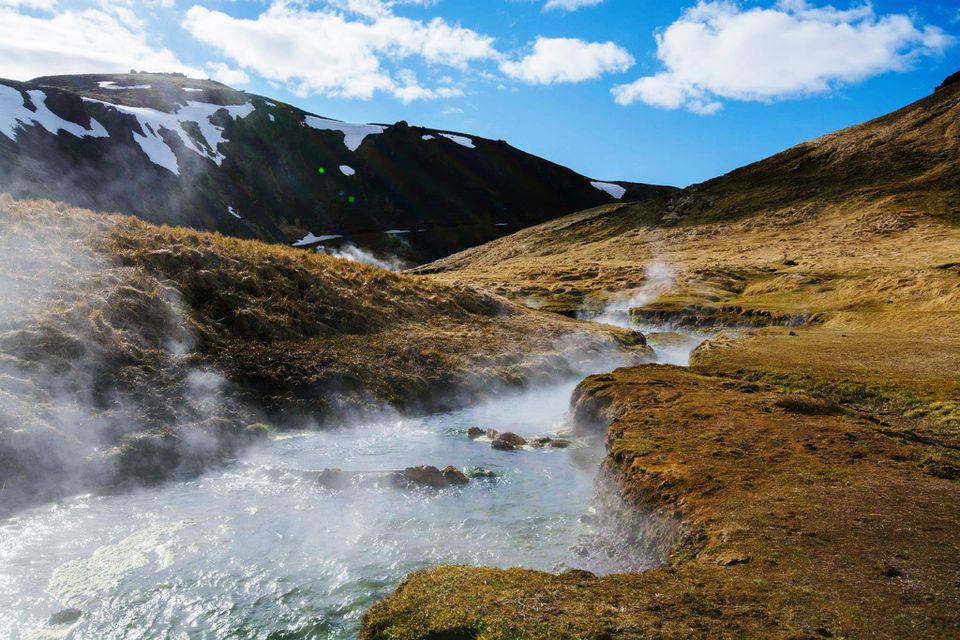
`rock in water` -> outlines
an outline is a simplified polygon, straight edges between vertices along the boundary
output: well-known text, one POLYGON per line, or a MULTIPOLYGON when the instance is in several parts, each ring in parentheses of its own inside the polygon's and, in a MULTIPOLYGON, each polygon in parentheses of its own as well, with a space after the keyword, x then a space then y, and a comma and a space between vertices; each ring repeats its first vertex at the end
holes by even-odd
POLYGON ((542 448, 547 446, 551 444, 552 439, 548 437, 540 437, 530 441, 530 446, 537 448, 542 448))
POLYGON ((497 473, 491 470, 479 467, 473 467, 466 472, 466 474, 469 478, 480 479, 493 479, 497 477, 497 473))
POLYGON ((410 467, 394 476, 395 483, 404 486, 417 486, 438 489, 466 484, 470 481, 461 471, 452 466, 448 466, 442 471, 435 466, 422 465, 417 467, 410 467))
POLYGON ((443 469, 442 474, 449 485, 459 486, 464 485, 469 483, 469 478, 457 468, 451 465, 443 469))
POLYGON ((499 433, 497 430, 491 428, 486 431, 486 435, 489 439, 494 440, 498 439, 499 433))
POLYGON ((49 618, 47 624, 51 626, 72 625, 82 616, 82 611, 75 608, 69 608, 60 611, 49 618))
POLYGON ((499 435, 497 439, 507 442, 515 447, 519 447, 523 446, 527 444, 527 440, 520 436, 511 432, 507 432, 499 435))
POLYGON ((505 451, 512 451, 516 449, 516 447, 508 442, 500 439, 492 440, 491 446, 493 449, 505 451))
POLYGON ((480 427, 472 426, 467 429, 467 434, 469 438, 474 439, 481 437, 485 432, 480 427))
POLYGON ((555 448, 568 448, 571 444, 570 440, 559 439, 549 441, 549 446, 555 448))

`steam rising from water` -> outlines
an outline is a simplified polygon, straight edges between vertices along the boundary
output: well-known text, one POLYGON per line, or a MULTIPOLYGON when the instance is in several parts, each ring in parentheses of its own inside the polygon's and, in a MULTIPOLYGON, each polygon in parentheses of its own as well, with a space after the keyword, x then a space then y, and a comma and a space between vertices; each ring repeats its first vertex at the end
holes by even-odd
POLYGON ((627 294, 609 299, 600 313, 584 319, 589 319, 599 322, 627 328, 637 328, 630 320, 630 310, 636 308, 642 308, 654 302, 662 295, 670 291, 673 287, 676 275, 675 269, 667 263, 659 261, 655 261, 647 265, 645 272, 645 278, 641 287, 627 294))
POLYGON ((347 243, 338 248, 321 246, 317 248, 317 252, 327 255, 374 266, 387 270, 395 272, 400 272, 410 268, 411 265, 398 257, 390 255, 383 255, 379 256, 352 243, 347 243))
POLYGON ((130 639, 148 637, 270 638, 278 637, 354 639, 361 614, 413 570, 446 563, 525 567, 555 571, 574 566, 602 573, 625 568, 617 558, 577 555, 571 551, 593 527, 580 519, 589 506, 603 444, 577 441, 572 448, 503 452, 467 438, 463 430, 475 424, 532 437, 565 429, 568 399, 576 380, 492 399, 466 409, 420 418, 392 418, 324 432, 292 432, 249 452, 242 462, 191 480, 107 496, 79 496, 52 507, 32 509, 0 523, 0 630, 50 632, 49 616, 70 607, 82 612, 73 631, 76 637, 130 639), (500 477, 442 491, 397 489, 375 472, 422 464, 479 467, 495 470, 500 477), (317 484, 311 471, 330 467, 363 472, 346 488, 332 489, 317 484))
POLYGON ((121 466, 131 475, 159 473, 166 465, 170 471, 185 461, 186 450, 193 460, 213 456, 221 444, 216 420, 230 413, 223 406, 224 383, 216 372, 196 369, 188 363, 194 339, 182 312, 177 292, 141 271, 116 265, 90 248, 91 239, 105 230, 89 221, 74 220, 69 224, 45 225, 67 217, 41 210, 14 210, 10 199, 0 200, 0 512, 26 501, 112 483, 121 466), (140 454, 133 468, 130 453, 134 449, 140 454), (137 432, 138 440, 126 439, 137 432))

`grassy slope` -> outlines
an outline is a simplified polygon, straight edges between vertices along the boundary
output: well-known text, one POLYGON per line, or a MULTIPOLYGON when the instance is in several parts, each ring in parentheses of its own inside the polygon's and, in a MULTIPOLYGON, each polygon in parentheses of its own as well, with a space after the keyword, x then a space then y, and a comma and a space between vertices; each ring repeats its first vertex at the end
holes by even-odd
POLYGON ((638 357, 648 353, 637 333, 610 331, 529 310, 470 287, 457 287, 299 250, 182 229, 154 226, 134 218, 98 215, 52 202, 0 200, 0 234, 17 256, 3 256, 0 288, 17 282, 18 307, 4 318, 0 339, 0 482, 7 485, 0 501, 24 499, 36 480, 48 485, 57 475, 75 471, 95 485, 135 476, 155 480, 184 465, 184 455, 194 456, 194 442, 183 435, 188 428, 217 440, 201 459, 190 459, 192 470, 231 450, 246 437, 242 426, 266 415, 287 426, 301 418, 319 422, 390 405, 407 410, 428 410, 463 402, 498 385, 524 385, 540 377, 570 374, 582 358, 627 347, 638 357), (115 474, 94 478, 100 463, 83 449, 101 451, 114 445, 115 474), (79 471, 64 469, 65 461, 47 453, 74 442, 80 454, 65 452, 64 459, 76 461, 79 471))
POLYGON ((609 398, 611 425, 606 469, 639 509, 677 509, 685 534, 663 568, 642 574, 592 578, 450 567, 418 574, 368 615, 363 638, 431 638, 456 628, 452 638, 816 637, 955 637, 959 634, 960 572, 960 328, 960 156, 957 152, 960 86, 953 85, 892 115, 800 146, 659 202, 605 207, 550 222, 424 268, 446 281, 474 283, 560 311, 599 305, 616 293, 644 285, 646 265, 659 260, 676 270, 675 283, 644 312, 664 317, 710 312, 722 322, 746 323, 759 312, 817 319, 796 329, 775 326, 719 340, 697 351, 690 371, 642 367, 585 383, 585 395, 609 398))

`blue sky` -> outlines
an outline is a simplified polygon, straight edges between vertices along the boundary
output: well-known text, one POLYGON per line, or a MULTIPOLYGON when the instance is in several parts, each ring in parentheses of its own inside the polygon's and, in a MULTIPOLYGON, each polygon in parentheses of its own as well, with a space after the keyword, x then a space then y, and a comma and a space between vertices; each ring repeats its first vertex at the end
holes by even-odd
POLYGON ((952 1, 819 2, 811 0, 357 0, 0 0, 0 76, 25 79, 45 74, 128 70, 174 70, 214 78, 342 120, 389 123, 399 120, 501 139, 593 177, 684 185, 708 179, 812 137, 889 112, 923 96, 960 65, 960 3, 952 1))

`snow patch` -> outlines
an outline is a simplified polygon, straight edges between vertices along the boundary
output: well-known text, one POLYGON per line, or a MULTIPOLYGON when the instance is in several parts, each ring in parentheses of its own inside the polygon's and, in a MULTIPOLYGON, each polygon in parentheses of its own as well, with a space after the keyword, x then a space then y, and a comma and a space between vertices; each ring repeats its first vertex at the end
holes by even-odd
POLYGON ((456 134, 441 133, 440 135, 458 144, 467 148, 474 149, 476 148, 474 144, 472 139, 462 136, 454 135, 456 134))
POLYGON ((184 87, 183 86, 182 91, 189 92, 202 92, 205 90, 201 88, 188 87, 184 87))
POLYGON ((425 134, 427 135, 422 136, 422 140, 427 141, 434 140, 435 138, 436 137, 430 134, 425 134))
POLYGON ((227 209, 228 213, 234 217, 238 219, 242 219, 240 214, 231 206, 228 206, 227 209))
POLYGON ((147 89, 151 89, 152 85, 141 85, 121 86, 117 86, 115 81, 100 81, 97 85, 101 88, 111 90, 128 90, 147 89))
POLYGON ((343 174, 347 176, 351 176, 355 175, 356 171, 351 167, 347 165, 340 165, 339 169, 343 174))
POLYGON ((310 232, 301 239, 293 243, 292 246, 299 247, 308 246, 317 243, 335 239, 342 238, 342 235, 325 235, 317 236, 310 232))
POLYGON ((224 128, 212 123, 211 118, 220 111, 225 111, 232 119, 245 118, 256 109, 251 102, 240 105, 219 105, 190 101, 170 113, 148 108, 119 105, 84 97, 85 101, 99 104, 122 113, 134 116, 137 120, 142 133, 133 132, 133 138, 152 162, 167 169, 176 175, 180 175, 178 162, 174 153, 161 136, 161 130, 165 129, 176 134, 187 148, 220 166, 225 158, 218 147, 227 140, 223 137, 224 128), (201 141, 194 139, 183 125, 187 123, 194 123, 199 127, 201 141))
POLYGON ((272 114, 268 114, 268 117, 271 122, 275 122, 275 116, 272 114))
POLYGON ((620 185, 609 183, 596 181, 592 181, 591 185, 598 189, 606 192, 616 199, 622 199, 626 192, 626 188, 620 185))
POLYGON ((28 126, 38 125, 55 135, 62 131, 79 138, 106 138, 110 135, 99 122, 91 117, 89 129, 54 114, 45 104, 46 94, 39 90, 32 90, 27 93, 36 110, 32 111, 27 107, 27 103, 20 91, 12 87, 0 84, 0 132, 12 140, 16 140, 19 130, 28 126))
POLYGON ((412 232, 409 230, 397 230, 393 229, 395 230, 388 230, 384 232, 385 234, 390 235, 394 235, 407 234, 412 232))
POLYGON ((360 124, 351 124, 310 115, 306 115, 303 123, 312 128, 320 130, 329 130, 338 131, 344 134, 344 145, 351 151, 356 151, 364 140, 369 135, 378 135, 383 133, 387 128, 378 125, 360 124))

